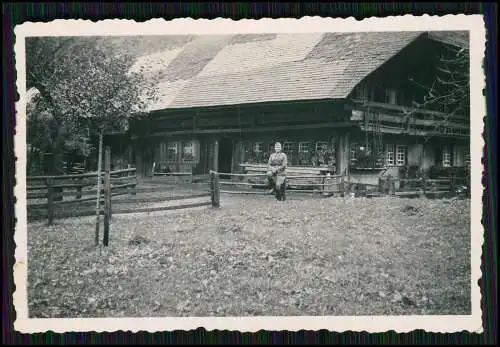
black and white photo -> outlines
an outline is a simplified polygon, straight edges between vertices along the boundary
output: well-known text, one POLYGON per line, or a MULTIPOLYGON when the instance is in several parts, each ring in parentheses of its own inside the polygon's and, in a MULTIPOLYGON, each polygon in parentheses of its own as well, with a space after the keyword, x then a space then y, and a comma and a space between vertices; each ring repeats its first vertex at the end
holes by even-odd
POLYGON ((484 27, 479 16, 403 17, 359 21, 323 18, 283 19, 240 22, 219 19, 211 21, 85 22, 73 27, 70 21, 24 24, 17 29, 16 47, 19 99, 16 135, 16 265, 14 269, 17 328, 27 331, 127 330, 220 329, 255 331, 262 329, 337 329, 359 331, 482 331, 479 285, 482 237, 481 161, 484 108, 482 58, 484 54, 484 27))

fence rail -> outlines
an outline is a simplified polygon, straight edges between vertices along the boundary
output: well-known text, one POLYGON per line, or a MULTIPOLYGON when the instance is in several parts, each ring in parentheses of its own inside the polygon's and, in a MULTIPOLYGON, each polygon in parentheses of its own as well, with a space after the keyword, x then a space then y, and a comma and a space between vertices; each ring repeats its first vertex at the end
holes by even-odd
MULTIPOLYGON (((332 175, 327 173, 327 171, 322 171, 314 176, 305 171, 304 175, 287 175, 284 186, 285 192, 300 193, 319 193, 331 196, 337 194, 341 196, 348 194, 352 194, 370 197, 382 196, 386 195, 393 196, 409 196, 413 195, 426 196, 433 196, 450 193, 454 193, 458 185, 466 185, 466 178, 456 177, 422 178, 379 178, 377 183, 367 183, 353 182, 348 174, 344 175, 332 175), (301 179, 307 181, 302 183, 301 179)), ((265 179, 259 180, 251 180, 247 177, 267 177, 267 168, 263 166, 261 167, 251 167, 252 173, 226 173, 210 171, 217 176, 224 176, 245 178, 249 179, 241 181, 236 180, 226 181, 218 180, 218 186, 239 187, 266 188, 268 185, 265 179)), ((243 190, 233 190, 226 189, 218 191, 219 193, 230 194, 268 194, 265 190, 259 191, 243 190)))
MULTIPOLYGON (((55 217, 99 216, 104 215, 103 245, 107 246, 109 242, 110 222, 113 214, 143 213, 184 209, 211 205, 218 208, 213 189, 204 193, 171 195, 172 189, 163 190, 159 187, 149 188, 138 188, 136 168, 130 168, 110 171, 110 148, 106 147, 104 158, 104 170, 100 176, 95 172, 81 174, 34 176, 28 177, 27 195, 29 212, 47 219, 49 225, 53 223, 55 217), (167 203, 173 201, 182 201, 182 204, 163 206, 136 206, 132 208, 132 204, 167 203), (169 193, 169 196, 151 196, 137 197, 137 193, 169 193), (135 196, 115 200, 111 198, 125 195, 135 196), (98 182, 102 181, 102 187, 98 190, 98 182), (211 198, 203 202, 195 199, 211 198), (93 209, 90 204, 96 204, 93 209), (116 207, 123 204, 128 206, 116 207)), ((96 224, 96 245, 99 241, 99 220, 96 224)), ((191 173, 172 173, 171 176, 188 176, 192 177, 191 173)))
MULTIPOLYGON (((104 171, 99 178, 96 172, 58 176, 53 175, 28 177, 27 199, 32 201, 27 206, 35 210, 52 224, 57 211, 60 217, 104 215, 104 244, 108 245, 110 222, 113 214, 142 213, 175 210, 205 206, 220 207, 220 194, 249 194, 254 195, 267 194, 266 169, 252 168, 253 173, 223 173, 209 170, 208 175, 203 175, 203 182, 209 182, 209 192, 201 193, 172 195, 171 185, 158 185, 153 181, 153 188, 137 187, 138 182, 135 168, 122 169, 111 171, 109 148, 106 148, 104 171), (181 200, 183 204, 163 206, 138 206, 131 208, 133 204, 161 203, 181 200), (62 206, 76 206, 77 210, 70 213, 56 210, 62 206), (241 178, 242 180, 220 180, 221 176, 241 178), (209 201, 200 201, 188 202, 183 200, 209 198, 209 201), (81 208, 92 203, 97 205, 87 211, 81 208), (142 193, 160 193, 153 196, 136 196, 142 193), (124 195, 135 196, 116 199, 111 198, 124 195), (104 184, 98 193, 98 180, 104 184), (264 178, 258 182, 252 182, 251 178, 264 178), (239 186, 244 189, 239 190, 230 188, 239 186), (114 204, 122 204, 127 205, 118 208, 114 204), (169 193, 169 196, 158 196, 162 193, 169 193), (252 190, 247 188, 264 188, 261 190, 252 190), (229 188, 221 190, 221 186, 229 188)), ((380 178, 377 184, 368 184, 350 181, 350 175, 332 175, 326 171, 322 170, 317 173, 313 172, 295 173, 286 177, 281 189, 277 189, 276 196, 277 200, 285 200, 286 193, 299 194, 303 193, 344 196, 353 192, 353 188, 363 191, 366 196, 388 195, 403 196, 413 195, 440 194, 452 191, 458 185, 463 184, 464 179, 455 177, 449 178, 442 177, 430 179, 380 178)), ((193 178, 192 173, 166 173, 158 176, 186 177, 193 178)), ((158 178, 161 182, 164 178, 158 178)))
MULTIPOLYGON (((344 194, 345 184, 345 177, 342 175, 311 175, 307 173, 301 176, 299 175, 286 176, 283 184, 282 191, 276 194, 278 199, 284 200, 287 192, 300 193, 317 193, 329 195, 338 194, 344 194), (293 180, 312 178, 321 180, 321 182, 299 183, 294 183, 293 180), (307 189, 305 188, 317 187, 320 189, 307 189), (326 182, 332 180, 335 182, 326 182)), ((220 190, 220 186, 247 187, 254 187, 266 188, 268 187, 266 183, 239 182, 235 181, 221 181, 219 176, 246 177, 267 177, 267 173, 259 173, 253 174, 243 173, 239 174, 235 173, 223 173, 210 170, 211 182, 211 189, 215 191, 215 195, 219 196, 220 193, 227 194, 236 194, 263 195, 269 193, 264 190, 260 191, 244 190, 220 190)))

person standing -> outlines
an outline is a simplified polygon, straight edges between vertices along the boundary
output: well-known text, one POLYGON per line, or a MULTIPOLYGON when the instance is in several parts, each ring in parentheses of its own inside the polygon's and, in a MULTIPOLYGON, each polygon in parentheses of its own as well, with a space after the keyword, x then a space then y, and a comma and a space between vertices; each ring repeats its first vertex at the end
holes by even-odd
POLYGON ((275 147, 275 153, 272 153, 269 158, 267 175, 268 183, 270 189, 268 194, 272 194, 278 190, 285 181, 287 164, 287 158, 286 154, 282 152, 281 142, 276 142, 275 147))

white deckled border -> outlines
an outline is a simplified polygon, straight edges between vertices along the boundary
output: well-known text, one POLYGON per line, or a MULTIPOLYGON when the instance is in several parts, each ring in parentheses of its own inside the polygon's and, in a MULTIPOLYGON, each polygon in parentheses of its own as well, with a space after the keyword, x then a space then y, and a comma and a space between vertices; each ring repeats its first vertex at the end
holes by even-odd
POLYGON ((95 22, 88 20, 57 20, 47 23, 25 23, 15 27, 15 54, 17 74, 17 87, 20 99, 16 106, 17 118, 14 140, 16 163, 16 185, 13 190, 17 200, 15 207, 17 221, 14 238, 16 245, 15 253, 14 278, 16 289, 13 296, 17 317, 13 325, 16 330, 25 333, 45 332, 49 330, 59 333, 71 331, 155 331, 188 330, 202 327, 208 330, 218 329, 237 330, 244 332, 252 332, 260 330, 314 330, 383 332, 387 331, 406 332, 421 329, 431 332, 452 332, 465 331, 482 333, 481 293, 478 283, 482 275, 480 270, 483 239, 483 227, 481 223, 483 188, 481 182, 483 172, 481 162, 484 144, 482 135, 483 119, 486 114, 485 99, 482 94, 485 83, 485 76, 482 66, 485 49, 486 33, 482 15, 406 16, 379 18, 373 17, 358 21, 354 18, 338 19, 315 17, 304 17, 300 19, 268 19, 235 21, 221 18, 213 20, 176 19, 168 22, 162 19, 154 19, 141 23, 130 20, 106 20, 95 22), (471 135, 471 178, 473 185, 471 196, 471 278, 472 315, 457 316, 363 316, 223 317, 113 318, 79 319, 28 319, 27 290, 27 226, 26 195, 26 105, 25 36, 104 36, 218 34, 237 33, 307 33, 330 32, 397 31, 427 31, 431 30, 444 31, 449 30, 470 31, 471 68, 470 73, 471 135))

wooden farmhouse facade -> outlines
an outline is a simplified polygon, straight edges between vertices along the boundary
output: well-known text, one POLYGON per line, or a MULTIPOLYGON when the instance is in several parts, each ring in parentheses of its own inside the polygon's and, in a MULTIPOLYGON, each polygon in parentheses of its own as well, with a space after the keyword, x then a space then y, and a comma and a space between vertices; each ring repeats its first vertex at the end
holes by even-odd
POLYGON ((375 32, 371 33, 336 33, 280 35, 230 35, 194 38, 181 46, 140 58, 137 63, 147 67, 145 73, 161 75, 160 96, 146 117, 131 121, 127 134, 109 136, 106 141, 113 146, 113 158, 137 166, 139 176, 149 176, 154 171, 187 172, 204 175, 211 169, 221 172, 242 173, 244 163, 266 163, 276 141, 281 142, 289 160, 289 166, 326 167, 335 172, 377 178, 382 168, 397 177, 406 167, 427 172, 433 168, 452 167, 462 168, 468 166, 470 116, 467 110, 451 114, 441 107, 426 108, 414 106, 423 102, 435 78, 440 58, 452 47, 468 47, 467 33, 440 32, 375 32))

